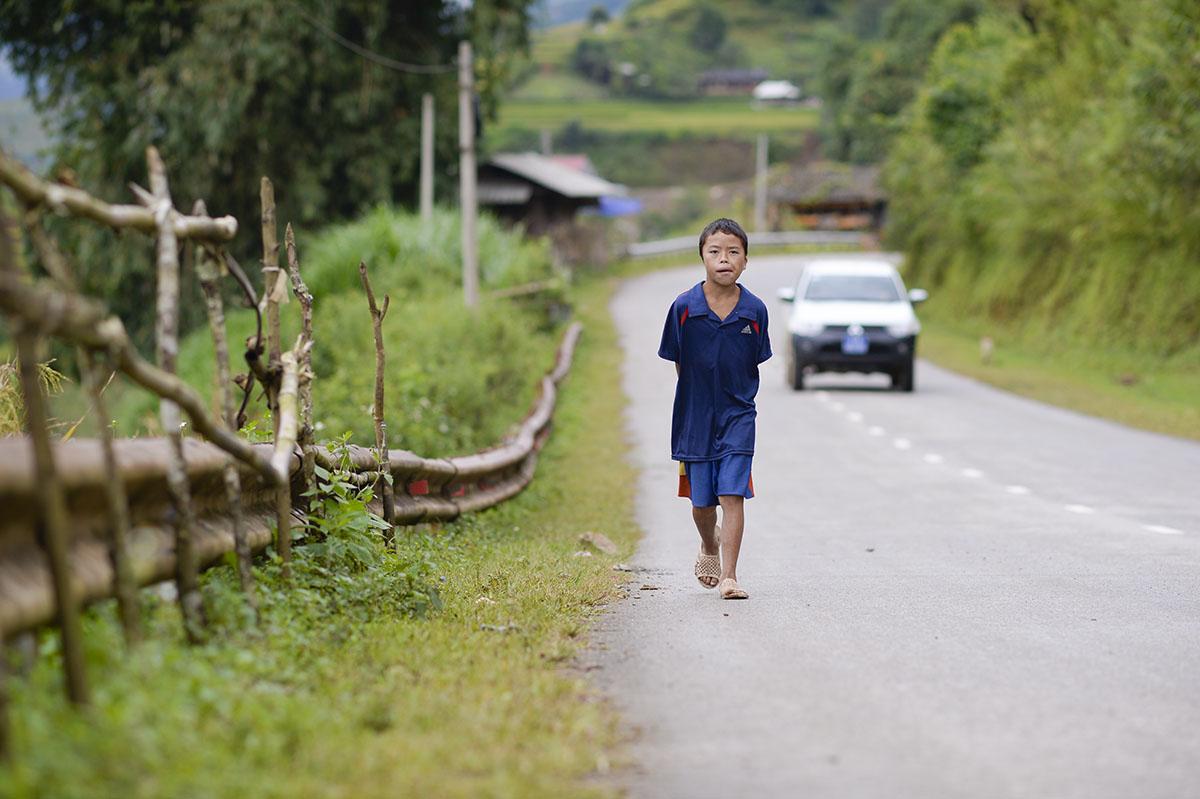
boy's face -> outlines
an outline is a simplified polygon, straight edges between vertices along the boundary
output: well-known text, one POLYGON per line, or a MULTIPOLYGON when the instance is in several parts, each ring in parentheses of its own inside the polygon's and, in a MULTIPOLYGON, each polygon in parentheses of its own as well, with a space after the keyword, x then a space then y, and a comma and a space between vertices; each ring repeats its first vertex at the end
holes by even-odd
POLYGON ((729 287, 735 284, 747 265, 747 258, 744 245, 737 236, 723 232, 715 232, 705 240, 702 250, 703 262, 705 266, 707 280, 723 287, 729 287))

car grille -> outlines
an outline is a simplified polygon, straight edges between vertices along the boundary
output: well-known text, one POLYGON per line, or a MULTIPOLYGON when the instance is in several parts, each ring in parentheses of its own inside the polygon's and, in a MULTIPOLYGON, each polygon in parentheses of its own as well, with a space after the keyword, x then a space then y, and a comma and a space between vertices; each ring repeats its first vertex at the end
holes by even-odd
MULTIPOLYGON (((845 333, 848 329, 849 325, 826 325, 824 331, 832 333, 845 333)), ((862 326, 864 333, 870 334, 873 333, 881 333, 886 331, 886 326, 862 326)))

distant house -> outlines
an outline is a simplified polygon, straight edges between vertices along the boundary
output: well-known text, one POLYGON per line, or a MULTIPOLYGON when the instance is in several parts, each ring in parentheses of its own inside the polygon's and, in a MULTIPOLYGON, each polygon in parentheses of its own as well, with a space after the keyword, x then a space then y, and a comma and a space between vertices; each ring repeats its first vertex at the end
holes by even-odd
POLYGON ((767 79, 769 75, 765 70, 757 69, 716 69, 701 73, 697 83, 699 91, 706 96, 751 96, 756 86, 767 79))
POLYGON ((478 202, 509 224, 521 223, 531 234, 543 234, 557 226, 570 222, 581 208, 600 207, 602 198, 625 196, 626 187, 607 181, 574 166, 591 166, 574 159, 569 166, 559 162, 565 156, 546 156, 534 153, 501 153, 490 157, 478 170, 478 202))
POLYGON ((778 181, 769 194, 777 221, 787 218, 805 229, 840 230, 877 230, 882 226, 888 200, 879 184, 879 168, 875 166, 862 166, 828 162, 813 162, 793 170, 778 181))
POLYGON ((765 103, 791 103, 799 100, 802 93, 800 88, 790 81, 782 80, 765 80, 755 86, 752 93, 755 100, 765 103))

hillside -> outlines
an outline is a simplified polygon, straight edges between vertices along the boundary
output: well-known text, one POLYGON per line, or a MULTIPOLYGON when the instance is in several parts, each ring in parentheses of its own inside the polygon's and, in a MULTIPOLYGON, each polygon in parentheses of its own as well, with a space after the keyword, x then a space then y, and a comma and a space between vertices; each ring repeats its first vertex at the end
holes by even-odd
MULTIPOLYGON (((691 62, 707 68, 753 68, 766 70, 772 77, 798 81, 802 86, 815 78, 823 38, 832 16, 803 11, 805 6, 826 7, 825 3, 780 3, 769 0, 730 0, 717 4, 693 0, 636 0, 608 24, 591 28, 581 19, 535 31, 530 82, 534 84, 558 73, 571 72, 571 59, 580 41, 586 39, 609 52, 614 62, 632 63, 641 75, 674 76, 666 79, 679 91, 694 92, 694 76, 681 74, 691 62)), ((521 91, 539 94, 536 86, 521 91)))

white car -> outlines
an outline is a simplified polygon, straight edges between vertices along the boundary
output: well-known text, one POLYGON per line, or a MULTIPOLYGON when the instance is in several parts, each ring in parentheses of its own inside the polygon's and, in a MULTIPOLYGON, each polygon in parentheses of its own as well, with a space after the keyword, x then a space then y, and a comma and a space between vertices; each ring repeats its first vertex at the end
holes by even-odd
POLYGON ((779 299, 794 306, 787 322, 791 338, 788 354, 787 380, 794 390, 803 390, 806 374, 813 372, 882 372, 890 375, 893 389, 910 392, 914 390, 914 360, 920 325, 912 306, 927 299, 928 293, 921 289, 907 291, 897 270, 892 264, 882 260, 848 259, 813 260, 806 264, 795 286, 779 289, 779 299))

